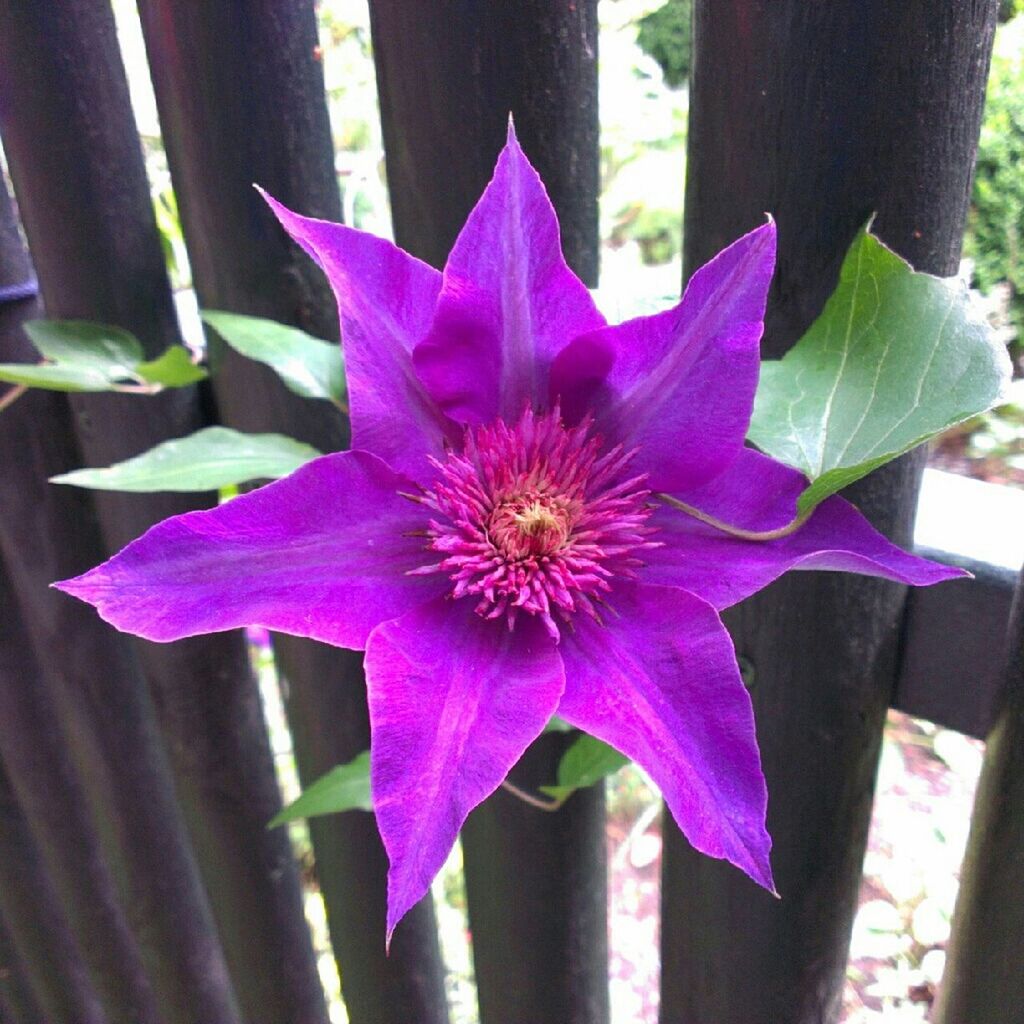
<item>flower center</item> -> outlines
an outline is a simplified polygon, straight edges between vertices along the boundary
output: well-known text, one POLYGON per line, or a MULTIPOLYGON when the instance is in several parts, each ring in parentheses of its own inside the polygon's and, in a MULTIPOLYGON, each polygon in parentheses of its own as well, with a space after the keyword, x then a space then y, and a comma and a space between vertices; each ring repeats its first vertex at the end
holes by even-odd
POLYGON ((571 525, 570 513, 565 503, 534 494, 505 499, 494 510, 489 518, 487 531, 497 549, 507 558, 516 559, 555 554, 569 537, 571 525))
POLYGON ((487 618, 506 616, 511 629, 520 611, 540 616, 553 637, 578 609, 599 619, 599 607, 617 579, 635 577, 642 551, 659 545, 649 539, 654 530, 645 524, 651 513, 644 476, 631 476, 627 468, 633 455, 619 446, 603 452, 602 438, 592 433, 590 422, 566 429, 557 410, 539 416, 528 410, 513 427, 500 420, 486 427, 467 428, 463 450, 433 462, 439 473, 433 486, 421 500, 437 515, 430 521, 428 547, 442 556, 441 560, 414 571, 421 573, 446 572, 452 579, 452 597, 476 596, 476 612, 487 618))

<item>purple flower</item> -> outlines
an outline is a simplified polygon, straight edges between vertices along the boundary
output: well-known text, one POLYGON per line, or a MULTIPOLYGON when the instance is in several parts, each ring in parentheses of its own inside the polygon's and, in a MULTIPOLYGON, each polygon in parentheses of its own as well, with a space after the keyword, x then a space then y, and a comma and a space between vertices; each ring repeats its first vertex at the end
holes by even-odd
POLYGON ((317 459, 284 479, 214 509, 177 516, 158 525, 106 563, 59 588, 90 602, 116 627, 159 642, 251 624, 365 651, 372 734, 372 783, 377 820, 390 860, 387 934, 430 886, 469 811, 491 793, 553 714, 603 739, 642 765, 660 787, 676 821, 696 849, 731 862, 772 890, 765 800, 751 705, 718 613, 793 568, 854 571, 914 584, 930 584, 958 574, 894 548, 841 498, 829 498, 798 531, 767 543, 739 539, 666 506, 655 497, 664 492, 738 528, 768 532, 794 520, 802 476, 743 446, 758 376, 758 347, 775 250, 775 226, 770 222, 735 242, 693 276, 680 303, 668 312, 609 327, 561 255, 557 220, 542 184, 511 132, 492 181, 463 228, 442 275, 384 240, 342 226, 300 216, 267 199, 287 231, 326 271, 341 306, 354 450, 317 459))

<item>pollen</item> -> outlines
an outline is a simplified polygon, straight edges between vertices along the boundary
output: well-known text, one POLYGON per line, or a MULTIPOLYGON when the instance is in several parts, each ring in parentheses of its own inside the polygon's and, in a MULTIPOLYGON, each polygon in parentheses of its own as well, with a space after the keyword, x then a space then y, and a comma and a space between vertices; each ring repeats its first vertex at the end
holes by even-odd
POLYGON ((600 613, 617 580, 635 578, 646 550, 658 546, 647 523, 652 511, 644 476, 630 473, 632 453, 619 446, 608 449, 590 421, 566 428, 557 409, 539 416, 528 409, 514 426, 499 420, 487 426, 467 428, 463 449, 433 463, 438 476, 421 501, 433 512, 428 531, 428 549, 439 558, 414 572, 448 574, 453 598, 475 600, 475 612, 488 619, 506 618, 511 629, 519 614, 537 615, 555 639, 578 611, 600 620, 600 613))

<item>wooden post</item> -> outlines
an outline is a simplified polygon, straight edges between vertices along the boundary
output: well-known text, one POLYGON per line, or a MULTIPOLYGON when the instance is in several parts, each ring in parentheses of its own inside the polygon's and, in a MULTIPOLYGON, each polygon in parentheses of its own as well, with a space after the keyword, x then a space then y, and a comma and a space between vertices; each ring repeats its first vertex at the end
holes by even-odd
MULTIPOLYGON (((306 214, 340 220, 340 198, 336 183, 312 0, 283 5, 273 0, 256 0, 244 12, 229 4, 205 4, 201 14, 189 0, 141 0, 140 10, 172 177, 176 187, 197 291, 202 305, 293 323, 320 337, 337 339, 337 315, 327 282, 312 262, 289 240, 251 186, 256 181, 288 205, 306 214)), ((352 1024, 390 1024, 394 1021, 444 1024, 447 1010, 432 902, 427 898, 399 925, 388 957, 384 951, 386 858, 371 816, 356 812, 311 821, 317 873, 327 908, 333 948, 341 970, 343 994, 352 1024)), ((360 655, 294 637, 274 636, 274 652, 283 680, 300 777, 305 785, 368 747, 368 724, 360 655)), ((220 352, 222 367, 215 382, 217 404, 224 422, 242 430, 283 432, 331 452, 347 445, 347 423, 331 405, 301 399, 287 391, 269 370, 230 352, 220 352)))
POLYGON ((1024 972, 1021 968, 1021 951, 1024 938, 1024 783, 1024 575, 1022 571, 1009 624, 1004 697, 995 725, 988 737, 984 763, 976 798, 944 975, 933 1019, 937 1024, 1001 1024, 1024 1006, 1024 972))
MULTIPOLYGON (((523 148, 542 175, 560 218, 563 245, 569 262, 587 284, 596 284, 598 256, 597 0, 555 5, 537 0, 511 5, 438 0, 374 0, 370 7, 395 235, 400 245, 434 265, 442 266, 457 233, 490 177, 512 112, 523 148)), ((556 815, 543 814, 500 791, 469 817, 462 836, 477 985, 483 1024, 600 1024, 608 1019, 604 792, 598 787, 578 794, 556 815)), ((553 781, 565 738, 547 736, 530 750, 513 775, 526 788, 553 781)))
POLYGON ((34 1024, 43 1019, 43 1010, 36 998, 25 972, 23 964, 16 951, 10 934, 5 924, 4 918, 0 915, 0 1024, 34 1024))
MULTIPOLYGON (((107 1019, 70 930, 59 897, 47 870, 46 861, 12 788, 4 764, 0 760, 0 914, 6 924, 11 947, 22 965, 26 983, 32 990, 39 1009, 25 1024, 105 1024, 107 1019)), ((14 653, 11 645, 0 642, 0 686, 31 685, 30 681, 16 678, 8 661, 14 653)), ((7 606, 8 588, 0 580, 0 608, 6 628, 16 612, 7 606)))
MULTIPOLYGON (((996 12, 995 2, 890 4, 877 0, 808 4, 799 0, 697 1, 695 12, 695 63, 692 81, 685 235, 685 266, 691 271, 771 211, 779 224, 779 262, 770 302, 764 353, 775 358, 795 342, 819 311, 835 283, 841 259, 858 228, 876 211, 875 233, 921 270, 951 275, 957 268, 996 12)), ((730 866, 699 856, 669 827, 663 868, 663 1024, 820 1024, 837 1018, 866 839, 882 725, 895 679, 904 590, 889 583, 853 576, 796 572, 727 615, 740 655, 750 667, 759 738, 769 790, 769 827, 775 842, 772 859, 781 900, 774 900, 730 866)), ((905 546, 910 539, 919 457, 897 463, 851 489, 850 497, 880 529, 905 546)))
MULTIPOLYGON (((78 697, 78 675, 89 676, 95 701, 91 780, 104 780, 107 817, 116 824, 135 921, 150 947, 150 967, 169 1019, 232 1021, 238 1012, 224 952, 247 1019, 324 1024, 326 1009, 302 907, 298 875, 286 836, 264 828, 280 802, 257 691, 240 633, 159 646, 140 642, 135 646, 146 680, 118 637, 105 627, 109 648, 73 665, 40 638, 46 622, 66 614, 68 599, 41 589, 23 602, 41 654, 78 697), (145 682, 149 682, 216 915, 217 930, 177 804, 145 682)), ((77 0, 57 6, 12 0, 0 5, 0 125, 48 314, 112 322, 136 332, 150 356, 177 340, 176 321, 109 3, 98 0, 77 0)), ((77 434, 87 463, 103 465, 141 452, 159 441, 191 432, 207 423, 196 389, 185 389, 142 400, 127 396, 78 396, 72 399, 77 434)), ((72 550, 71 531, 59 512, 76 501, 68 489, 48 488, 45 474, 73 468, 55 459, 54 439, 40 424, 32 437, 44 475, 24 483, 23 493, 42 489, 39 502, 58 517, 46 525, 60 541, 40 560, 26 565, 20 587, 38 587, 102 558, 102 551, 72 550)), ((118 547, 161 518, 208 502, 173 495, 135 496, 104 494, 95 499, 108 549, 118 547)), ((34 510, 24 509, 24 528, 41 529, 34 510)))
MULTIPOLYGON (((0 561, 0 608, 5 628, 0 636, 0 749, 13 796, 39 843, 40 866, 51 878, 95 988, 111 1024, 158 1024, 161 1018, 142 959, 120 903, 116 882, 90 816, 87 797, 70 757, 68 736, 60 722, 51 684, 35 659, 14 599, 12 582, 0 561)), ((66 998, 71 999, 78 975, 72 960, 62 967, 69 973, 60 981, 66 998)), ((5 894, 3 905, 20 937, 29 933, 9 901, 16 897, 5 894)), ((6 529, 0 520, 0 549, 6 548, 6 529)), ((6 843, 16 841, 12 830, 6 843)), ((84 1011, 78 1019, 90 1020, 84 1011)), ((8 493, 0 492, 5 504, 8 493)), ((59 938, 55 930, 49 940, 59 938)))
MULTIPOLYGON (((80 779, 76 776, 53 685, 41 670, 15 601, 13 584, 0 556, 0 749, 16 798, 40 844, 45 869, 50 874, 92 980, 112 1024, 156 1024, 160 1014, 135 941, 121 907, 109 863, 103 855, 80 779)), ((49 439, 59 466, 79 461, 69 409, 65 396, 34 390, 3 412, 0 424, 0 462, 6 469, 0 476, 0 548, 18 549, 19 502, 16 498, 28 481, 44 481, 46 470, 38 471, 31 439, 42 430, 49 439)), ((28 286, 34 278, 15 223, 6 188, 0 188, 0 284, 26 296, 0 305, 0 362, 32 359, 32 349, 19 327, 23 320, 39 316, 42 309, 28 286)), ((49 500, 59 494, 54 487, 42 492, 38 504, 30 484, 26 518, 21 525, 37 539, 42 531, 70 522, 95 528, 95 513, 84 492, 68 493, 57 517, 52 514, 49 500)), ((73 987, 76 970, 69 960, 67 990, 73 987)), ((89 1021, 85 1004, 74 1020, 89 1021)), ((102 625, 92 620, 86 631, 102 631, 102 625)), ((40 593, 45 593, 45 580, 35 581, 40 593)))

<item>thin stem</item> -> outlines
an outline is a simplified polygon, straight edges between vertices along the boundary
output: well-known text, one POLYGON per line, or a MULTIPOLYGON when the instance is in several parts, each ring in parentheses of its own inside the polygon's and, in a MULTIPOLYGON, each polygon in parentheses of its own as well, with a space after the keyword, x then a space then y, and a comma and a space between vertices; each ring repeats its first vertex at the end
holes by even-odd
POLYGON ((566 799, 545 800, 535 796, 521 789, 506 779, 501 783, 501 787, 522 801, 535 808, 548 812, 558 811, 564 803, 566 799))
POLYGON ((118 393, 131 394, 144 394, 149 395, 156 394, 164 390, 164 386, 160 384, 150 383, 141 383, 137 384, 111 384, 111 390, 118 393))
POLYGON ((2 411, 11 405, 19 398, 26 393, 28 389, 28 385, 16 385, 6 392, 0 399, 0 411, 2 411))
POLYGON ((660 493, 655 496, 665 503, 718 530, 744 540, 763 542, 783 538, 795 532, 806 522, 810 515, 810 511, 801 513, 789 523, 781 527, 767 531, 750 531, 721 521, 667 494, 660 493))
POLYGON ((350 415, 348 403, 340 399, 332 398, 331 401, 341 413, 347 417, 350 415))

